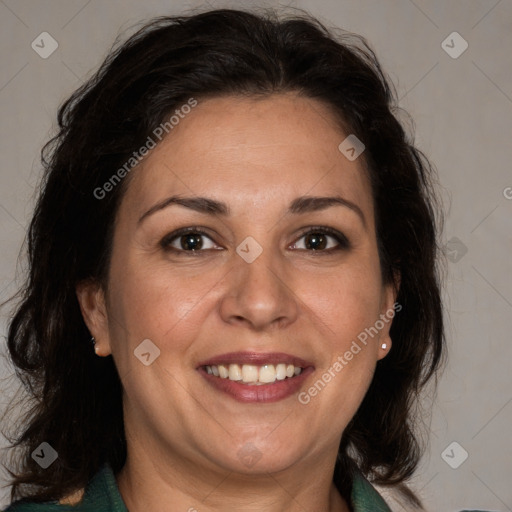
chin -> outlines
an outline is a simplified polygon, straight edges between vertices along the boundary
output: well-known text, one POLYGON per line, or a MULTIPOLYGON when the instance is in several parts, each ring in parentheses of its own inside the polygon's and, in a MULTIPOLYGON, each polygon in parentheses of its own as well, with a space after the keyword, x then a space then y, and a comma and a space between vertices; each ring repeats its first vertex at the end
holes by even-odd
POLYGON ((304 458, 303 445, 297 443, 297 437, 290 435, 287 440, 293 439, 293 445, 286 445, 285 440, 276 438, 274 442, 269 442, 269 439, 261 438, 239 443, 232 443, 232 449, 236 448, 236 452, 231 455, 235 458, 230 460, 227 465, 231 466, 233 471, 244 474, 257 474, 274 473, 286 470, 288 468, 304 458))

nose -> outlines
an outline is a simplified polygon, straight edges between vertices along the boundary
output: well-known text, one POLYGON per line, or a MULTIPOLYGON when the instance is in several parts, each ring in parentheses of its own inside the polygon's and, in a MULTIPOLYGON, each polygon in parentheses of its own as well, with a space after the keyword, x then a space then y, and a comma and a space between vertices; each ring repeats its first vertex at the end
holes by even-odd
POLYGON ((279 255, 266 248, 257 259, 249 263, 237 254, 234 255, 234 267, 225 278, 229 280, 225 295, 221 300, 220 313, 224 321, 234 325, 239 324, 249 326, 252 330, 260 332, 285 327, 296 321, 299 310, 299 303, 298 298, 294 292, 290 269, 285 268, 286 263, 278 259, 279 255))

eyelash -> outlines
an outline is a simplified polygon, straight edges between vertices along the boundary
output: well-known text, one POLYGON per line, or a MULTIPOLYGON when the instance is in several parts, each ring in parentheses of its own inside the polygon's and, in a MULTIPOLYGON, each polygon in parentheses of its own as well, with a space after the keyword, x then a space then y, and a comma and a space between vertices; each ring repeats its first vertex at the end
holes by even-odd
MULTIPOLYGON (((210 236, 204 230, 199 227, 185 227, 177 230, 165 236, 160 242, 161 247, 166 251, 172 252, 178 255, 188 255, 196 257, 205 252, 219 249, 208 249, 190 250, 178 249, 170 245, 173 241, 181 236, 188 234, 195 234, 205 236, 214 242, 210 236)), ((339 245, 333 248, 320 250, 306 249, 297 249, 301 251, 306 251, 315 255, 328 254, 342 250, 347 250, 351 248, 351 244, 344 234, 334 229, 324 226, 314 226, 301 233, 297 241, 309 234, 317 233, 326 234, 335 239, 339 245)))

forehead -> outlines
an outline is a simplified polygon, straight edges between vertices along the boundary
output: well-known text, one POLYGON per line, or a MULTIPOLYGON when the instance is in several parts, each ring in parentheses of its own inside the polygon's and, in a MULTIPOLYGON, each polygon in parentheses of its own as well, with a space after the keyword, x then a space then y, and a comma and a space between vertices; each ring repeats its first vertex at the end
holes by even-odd
POLYGON ((168 195, 175 194, 210 196, 229 202, 239 198, 241 208, 250 196, 251 204, 268 207, 269 201, 289 203, 292 198, 302 195, 342 194, 370 213, 372 206, 370 185, 362 156, 351 162, 337 148, 349 134, 344 132, 329 107, 321 102, 286 92, 262 98, 228 96, 202 100, 187 114, 182 116, 169 134, 157 145, 140 165, 132 171, 131 182, 124 200, 144 208, 168 195))

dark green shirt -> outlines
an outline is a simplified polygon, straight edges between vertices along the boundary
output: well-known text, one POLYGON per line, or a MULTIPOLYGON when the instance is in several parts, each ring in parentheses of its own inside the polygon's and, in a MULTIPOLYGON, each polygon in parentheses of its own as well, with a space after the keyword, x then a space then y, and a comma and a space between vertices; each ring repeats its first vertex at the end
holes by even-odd
MULTIPOLYGON (((120 494, 114 474, 110 466, 104 465, 87 486, 82 501, 75 506, 58 504, 56 501, 43 503, 25 502, 27 503, 16 502, 10 505, 5 512, 129 512, 120 494)), ((362 475, 358 474, 354 479, 351 500, 354 512, 391 512, 391 510, 376 490, 362 475)))

